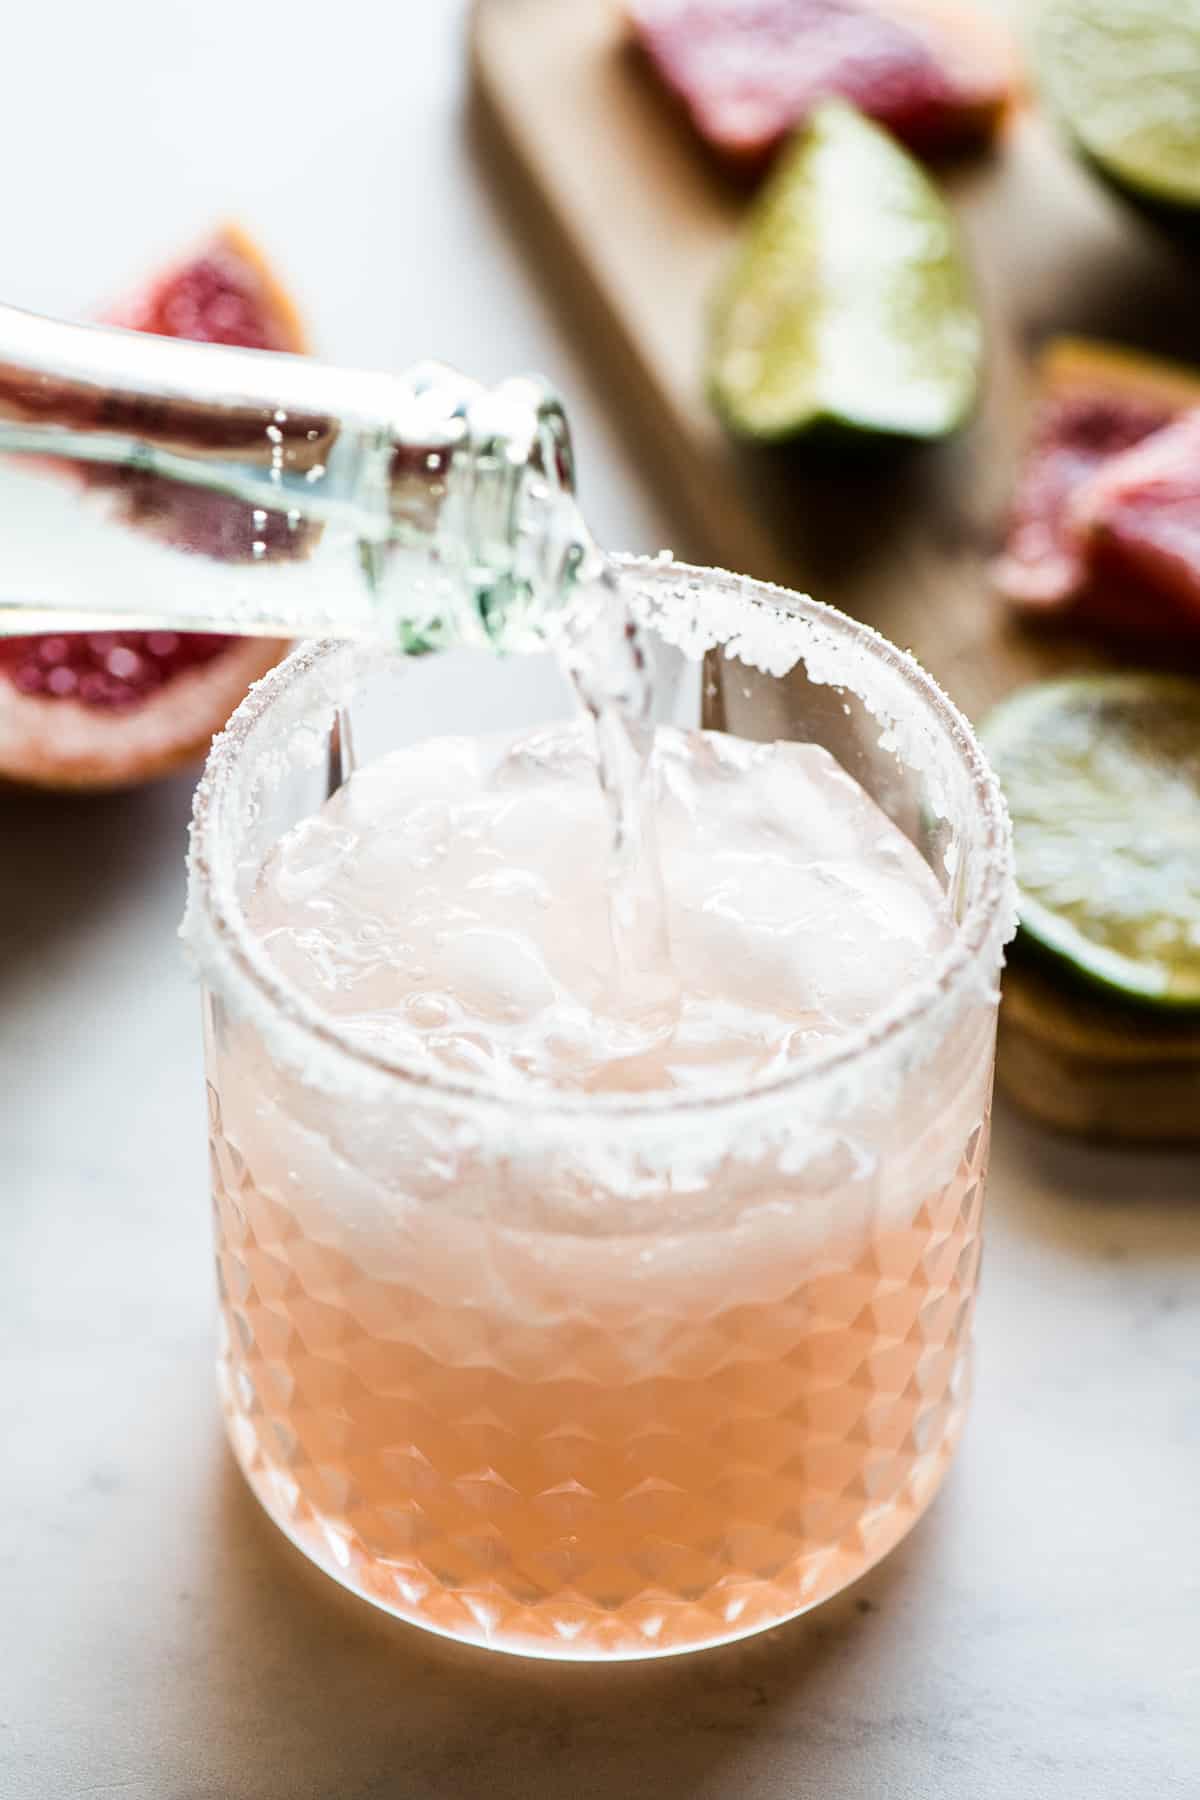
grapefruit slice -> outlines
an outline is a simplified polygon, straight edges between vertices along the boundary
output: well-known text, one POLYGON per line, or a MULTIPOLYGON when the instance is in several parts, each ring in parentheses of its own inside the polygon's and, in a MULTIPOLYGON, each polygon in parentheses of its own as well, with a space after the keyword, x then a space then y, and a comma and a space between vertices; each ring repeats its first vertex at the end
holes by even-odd
MULTIPOLYGON (((202 756, 252 682, 263 675, 288 648, 283 641, 152 631, 0 638, 0 778, 53 789, 110 789, 137 785, 202 756)), ((297 313, 254 244, 240 229, 227 225, 190 256, 174 265, 132 299, 104 314, 109 323, 163 335, 261 349, 300 352, 308 347, 297 313)), ((95 471, 86 477, 90 482, 123 485, 130 522, 153 515, 156 530, 211 556, 238 556, 256 535, 248 508, 238 501, 155 481, 152 494, 145 476, 95 471)))
POLYGON ((1101 593, 1140 592, 1160 596, 1172 619, 1200 636, 1200 410, 1192 410, 1144 440, 1140 445, 1105 464, 1080 492, 1073 510, 1074 522, 1085 543, 1090 585, 1101 593))
POLYGON ((1164 616, 1151 595, 1108 579, 1106 560, 1093 566, 1093 549, 1102 550, 1102 533, 1091 531, 1087 489, 1103 469, 1200 404, 1200 375, 1183 367, 1104 344, 1077 339, 1054 341, 1043 355, 1030 444, 1015 493, 1004 551, 993 567, 994 584, 1002 596, 1024 609, 1049 614, 1079 611, 1111 626, 1125 624, 1137 631, 1175 623, 1173 608, 1164 616))
POLYGON ((1007 39, 970 7, 947 0, 630 0, 628 11, 633 37, 662 84, 683 108, 703 141, 733 168, 756 173, 822 98, 841 97, 884 126, 919 154, 934 155, 978 145, 994 135, 1012 97, 1015 65, 1007 39))
POLYGON ((127 298, 106 309, 104 317, 107 323, 164 336, 254 349, 301 353, 308 349, 306 329, 294 305, 252 238, 236 224, 226 224, 204 245, 127 298))

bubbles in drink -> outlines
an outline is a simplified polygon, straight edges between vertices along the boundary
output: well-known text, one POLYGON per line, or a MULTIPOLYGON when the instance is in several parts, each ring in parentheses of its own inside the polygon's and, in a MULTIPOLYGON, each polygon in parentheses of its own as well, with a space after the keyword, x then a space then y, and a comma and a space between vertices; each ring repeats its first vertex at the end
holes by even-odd
POLYGON ((617 760, 618 777, 644 791, 647 804, 619 816, 618 872, 612 873, 613 810, 596 777, 598 734, 582 721, 511 738, 446 738, 401 750, 357 772, 326 806, 280 843, 252 900, 251 919, 284 972, 353 1034, 411 1067, 514 1087, 663 1091, 740 1086, 798 1061, 832 1034, 852 1029, 922 975, 951 930, 936 879, 916 851, 823 748, 640 727, 650 761, 617 760))

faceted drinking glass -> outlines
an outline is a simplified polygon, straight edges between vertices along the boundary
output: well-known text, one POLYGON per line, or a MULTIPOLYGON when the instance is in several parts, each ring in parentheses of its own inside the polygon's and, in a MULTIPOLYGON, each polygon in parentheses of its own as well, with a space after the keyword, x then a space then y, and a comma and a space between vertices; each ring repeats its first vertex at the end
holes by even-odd
POLYGON ((1002 946, 1013 925, 1012 880, 1004 805, 967 724, 914 662, 866 628, 813 602, 765 585, 660 561, 622 565, 654 649, 663 717, 755 738, 821 742, 921 850, 948 894, 954 937, 917 987, 783 1075, 719 1098, 565 1092, 515 1103, 480 1084, 423 1078, 352 1042, 273 966, 243 909, 272 846, 339 783, 353 736, 360 762, 430 734, 528 726, 571 703, 535 661, 444 658, 403 661, 332 643, 302 649, 254 691, 215 748, 196 800, 187 933, 202 976, 221 1336, 220 1387, 233 1447, 253 1491, 285 1533, 336 1580, 399 1617, 450 1637, 517 1653, 572 1659, 635 1658, 692 1650, 770 1627, 841 1590, 898 1543, 934 1496, 960 1434, 967 1398, 1002 946))

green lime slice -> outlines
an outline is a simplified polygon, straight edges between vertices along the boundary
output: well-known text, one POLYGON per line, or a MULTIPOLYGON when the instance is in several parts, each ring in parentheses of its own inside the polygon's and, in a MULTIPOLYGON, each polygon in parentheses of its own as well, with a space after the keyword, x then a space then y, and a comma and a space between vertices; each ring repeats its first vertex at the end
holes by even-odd
POLYGON ((882 130, 841 102, 819 106, 753 207, 742 242, 714 304, 708 359, 709 386, 715 406, 733 431, 757 439, 778 441, 821 427, 921 440, 943 437, 963 422, 977 391, 982 333, 953 219, 925 171, 882 130))
POLYGON ((1041 58, 1048 94, 1084 151, 1118 184, 1147 199, 1177 208, 1200 208, 1200 11, 1193 0, 1047 0, 1040 27, 1041 58))
POLYGON ((1163 675, 1132 674, 1060 680, 1023 688, 991 714, 981 733, 1006 795, 1012 816, 1022 932, 1084 976, 1132 998, 1162 1006, 1200 1008, 1200 682, 1163 675))

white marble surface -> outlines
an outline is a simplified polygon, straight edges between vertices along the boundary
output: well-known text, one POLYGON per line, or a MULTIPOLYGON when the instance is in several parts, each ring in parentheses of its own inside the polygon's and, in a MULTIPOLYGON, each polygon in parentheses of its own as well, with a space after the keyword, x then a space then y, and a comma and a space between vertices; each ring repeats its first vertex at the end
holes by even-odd
MULTIPOLYGON (((767 1638, 680 1664, 557 1669, 458 1652, 374 1616, 306 1567, 257 1512, 224 1454, 210 1382, 211 1293, 196 1006, 175 949, 189 780, 95 803, 0 796, 0 1796, 21 1800, 388 1800, 675 1795, 752 1800, 1167 1800, 1200 1793, 1200 1159, 1096 1152, 1056 1142, 1000 1111, 976 1407, 960 1460, 931 1515, 901 1551, 841 1602, 767 1638)), ((463 114, 459 0, 178 6, 116 0, 106 8, 25 7, 7 23, 0 294, 47 310, 79 307, 228 210, 260 230, 305 297, 322 347, 346 359, 397 365, 432 351, 486 375, 536 363, 560 381, 575 407, 590 511, 609 542, 651 548, 673 532, 640 489, 586 374, 513 246, 463 114)))

